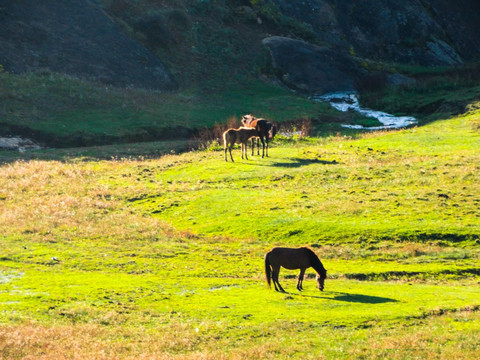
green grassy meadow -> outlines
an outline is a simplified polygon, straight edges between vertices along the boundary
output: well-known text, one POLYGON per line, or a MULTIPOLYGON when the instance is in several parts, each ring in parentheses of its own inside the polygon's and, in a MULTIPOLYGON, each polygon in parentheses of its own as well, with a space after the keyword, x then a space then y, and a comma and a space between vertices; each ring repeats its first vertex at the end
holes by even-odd
POLYGON ((213 89, 211 84, 183 89, 175 93, 164 93, 139 89, 122 89, 82 80, 60 74, 46 73, 37 73, 18 75, 0 72, 0 126, 0 135, 18 134, 34 139, 47 147, 64 148, 84 146, 120 144, 162 140, 185 140, 202 130, 212 128, 217 124, 223 124, 228 119, 240 119, 245 113, 253 112, 262 116, 276 119, 278 123, 303 118, 312 118, 324 113, 334 113, 328 105, 308 100, 286 90, 251 79, 236 82, 232 85, 224 84, 213 89))
POLYGON ((0 173, 0 359, 288 359, 475 359, 480 351, 479 277, 480 253, 480 129, 479 112, 474 112, 406 130, 365 134, 354 138, 342 135, 319 138, 274 139, 269 158, 252 157, 241 161, 239 148, 234 151, 235 163, 225 162, 223 152, 214 149, 142 158, 142 145, 125 147, 117 157, 111 147, 95 147, 96 158, 85 152, 46 149, 30 153, 25 161, 4 153, 0 173), (272 246, 311 246, 328 270, 324 293, 315 288, 314 272, 308 269, 303 292, 295 290, 297 271, 281 270, 280 281, 288 293, 278 293, 268 288, 264 280, 263 256, 272 246))

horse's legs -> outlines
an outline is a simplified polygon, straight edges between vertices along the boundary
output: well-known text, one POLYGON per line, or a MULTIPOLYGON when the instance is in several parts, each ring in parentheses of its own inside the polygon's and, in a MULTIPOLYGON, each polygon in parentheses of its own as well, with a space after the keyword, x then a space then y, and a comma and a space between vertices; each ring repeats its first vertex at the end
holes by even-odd
POLYGON ((260 139, 262 143, 262 158, 264 158, 265 154, 265 141, 263 137, 260 137, 260 139))
POLYGON ((274 284, 275 290, 275 291, 279 291, 277 285, 277 280, 278 276, 277 273, 279 270, 280 269, 276 266, 273 266, 272 264, 272 272, 271 276, 273 284, 274 284))
POLYGON ((277 286, 277 281, 275 281, 273 275, 274 274, 272 271, 272 281, 274 285, 275 289, 275 291, 280 291, 277 286))
POLYGON ((259 150, 259 148, 260 138, 257 137, 256 141, 257 139, 257 155, 260 155, 259 150))
POLYGON ((269 143, 268 136, 267 134, 266 141, 266 157, 268 157, 268 153, 269 143))
POLYGON ((232 145, 230 146, 229 147, 229 151, 232 163, 233 162, 234 162, 232 154, 232 149, 233 145, 232 145))
POLYGON ((252 156, 254 156, 255 141, 255 137, 254 136, 251 140, 252 152, 252 156))
POLYGON ((247 151, 248 153, 247 149, 248 139, 246 143, 242 143, 241 145, 242 149, 242 160, 243 158, 243 152, 245 155, 245 159, 248 160, 247 151))
POLYGON ((304 290, 303 289, 302 285, 304 277, 305 271, 307 269, 301 267, 300 272, 297 285, 297 289, 300 291, 304 290))
POLYGON ((281 292, 285 292, 285 291, 280 284, 278 280, 279 278, 280 266, 276 265, 272 267, 272 278, 275 288, 275 290, 281 292), (278 284, 278 289, 277 287, 278 284))
POLYGON ((225 157, 225 161, 228 162, 227 153, 228 148, 226 145, 224 149, 225 157))

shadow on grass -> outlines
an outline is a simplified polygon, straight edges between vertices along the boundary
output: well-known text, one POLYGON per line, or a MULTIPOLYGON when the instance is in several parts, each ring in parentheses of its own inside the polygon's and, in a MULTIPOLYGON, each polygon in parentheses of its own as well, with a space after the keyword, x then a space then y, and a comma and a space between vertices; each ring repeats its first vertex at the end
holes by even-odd
POLYGON ((360 294, 339 293, 333 297, 333 300, 339 301, 359 303, 372 304, 376 304, 394 302, 398 302, 398 300, 393 299, 384 297, 372 296, 360 294))
POLYGON ((373 304, 379 304, 393 302, 397 302, 399 301, 394 299, 383 297, 374 296, 359 294, 352 294, 340 292, 331 292, 335 295, 333 297, 325 296, 317 296, 297 294, 306 297, 315 298, 339 301, 356 303, 373 304))
POLYGON ((44 148, 40 150, 36 150, 21 152, 14 150, 6 150, 0 149, 0 165, 10 163, 17 161, 33 161, 31 160, 69 162, 76 160, 91 161, 112 160, 125 159, 133 160, 156 159, 169 154, 179 154, 189 150, 189 142, 185 140, 173 140, 169 141, 144 142, 136 143, 130 143, 111 145, 102 145, 85 147, 65 148, 44 148))
POLYGON ((272 166, 279 167, 293 168, 297 168, 303 166, 314 164, 335 165, 339 164, 340 163, 335 160, 331 161, 318 159, 309 159, 295 158, 291 158, 291 162, 276 162, 272 163, 272 166))

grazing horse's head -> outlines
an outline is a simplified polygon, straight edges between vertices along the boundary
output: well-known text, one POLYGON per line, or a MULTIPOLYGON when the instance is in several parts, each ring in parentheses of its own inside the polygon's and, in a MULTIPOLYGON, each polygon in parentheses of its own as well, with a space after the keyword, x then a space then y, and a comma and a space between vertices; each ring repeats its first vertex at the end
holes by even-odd
POLYGON ((324 269, 323 271, 318 274, 317 274, 316 278, 317 284, 317 286, 321 292, 322 291, 324 290, 324 282, 327 276, 327 270, 324 269))

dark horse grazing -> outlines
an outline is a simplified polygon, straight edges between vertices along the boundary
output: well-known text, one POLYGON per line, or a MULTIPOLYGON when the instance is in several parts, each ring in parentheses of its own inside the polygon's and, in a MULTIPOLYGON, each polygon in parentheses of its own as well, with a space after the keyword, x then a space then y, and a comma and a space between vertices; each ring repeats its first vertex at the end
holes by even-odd
MULTIPOLYGON (((265 155, 268 157, 268 153, 269 141, 273 139, 277 131, 276 126, 264 119, 260 118, 256 118, 250 114, 242 116, 242 122, 243 126, 252 127, 256 129, 258 134, 257 137, 257 155, 259 155, 259 139, 262 143, 263 147, 262 155, 262 159, 265 155)), ((254 155, 254 151, 255 139, 252 138, 252 156, 254 155)))
POLYGON ((302 284, 306 268, 312 267, 317 273, 316 279, 318 288, 322 291, 324 290, 324 282, 327 275, 327 271, 315 253, 310 249, 306 247, 296 248, 290 248, 276 247, 269 251, 265 256, 265 274, 268 285, 270 286, 271 280, 272 278, 276 291, 285 292, 278 280, 279 276, 280 266, 291 270, 296 269, 300 269, 300 272, 297 285, 297 290, 302 291, 302 284))

